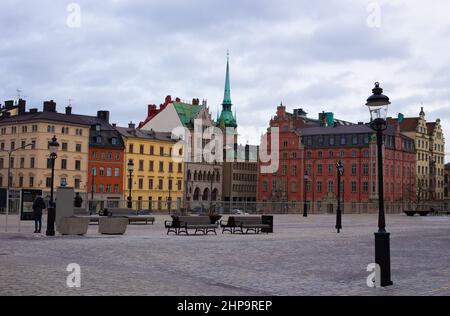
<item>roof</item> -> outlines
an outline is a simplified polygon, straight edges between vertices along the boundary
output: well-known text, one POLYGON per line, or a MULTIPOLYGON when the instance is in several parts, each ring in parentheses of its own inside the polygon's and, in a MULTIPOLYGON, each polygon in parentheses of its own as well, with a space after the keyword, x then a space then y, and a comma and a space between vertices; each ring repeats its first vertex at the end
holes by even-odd
POLYGON ((426 123, 428 134, 428 135, 432 135, 433 134, 436 127, 436 123, 434 122, 432 123, 426 123))
POLYGON ((346 126, 348 125, 333 127, 324 127, 324 126, 304 128, 297 131, 303 136, 324 135, 347 134, 370 134, 375 132, 371 128, 364 124, 360 125, 354 125, 346 126))
POLYGON ((176 111, 183 125, 187 125, 191 123, 194 118, 195 120, 195 118, 202 108, 203 107, 199 105, 195 105, 179 102, 174 102, 173 104, 176 111))
POLYGON ((419 122, 419 118, 415 117, 417 118, 405 118, 400 124, 400 128, 402 132, 414 132, 418 129, 417 128, 419 122))
POLYGON ((20 115, 0 118, 0 125, 10 123, 17 123, 35 121, 53 121, 58 123, 62 123, 78 125, 90 126, 91 124, 85 119, 80 115, 72 114, 67 116, 65 113, 51 112, 43 112, 29 113, 29 112, 20 115))
POLYGON ((153 140, 168 141, 173 142, 177 141, 176 139, 172 139, 172 133, 166 132, 156 132, 152 130, 148 131, 143 130, 134 128, 120 127, 116 127, 116 129, 123 137, 130 138, 137 138, 153 140))

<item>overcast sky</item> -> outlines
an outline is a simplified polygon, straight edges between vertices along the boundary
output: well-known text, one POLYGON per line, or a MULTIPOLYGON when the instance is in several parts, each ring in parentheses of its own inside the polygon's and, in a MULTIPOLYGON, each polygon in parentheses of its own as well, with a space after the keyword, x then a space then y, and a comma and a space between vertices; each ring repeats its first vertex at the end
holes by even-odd
POLYGON ((82 11, 78 20, 77 6, 71 6, 72 1, 48 0, 0 0, 0 99, 5 100, 14 98, 19 87, 31 107, 41 107, 44 100, 54 99, 60 112, 71 98, 75 113, 95 114, 98 109, 111 110, 112 121, 124 125, 131 121, 138 122, 145 119, 148 104, 161 104, 167 94, 187 100, 194 98, 207 99, 214 117, 219 109, 223 94, 227 48, 230 52, 232 98, 236 111, 242 142, 255 143, 282 100, 290 112, 295 108, 304 108, 314 118, 322 111, 332 111, 341 119, 357 122, 368 119, 369 115, 364 105, 375 81, 379 81, 392 101, 390 116, 397 116, 398 111, 408 116, 418 116, 422 102, 429 121, 442 118, 447 140, 446 151, 450 152, 450 3, 446 0, 421 1, 417 0, 394 1, 330 0, 303 1, 263 0, 165 0, 133 1, 125 0, 74 1, 82 11))

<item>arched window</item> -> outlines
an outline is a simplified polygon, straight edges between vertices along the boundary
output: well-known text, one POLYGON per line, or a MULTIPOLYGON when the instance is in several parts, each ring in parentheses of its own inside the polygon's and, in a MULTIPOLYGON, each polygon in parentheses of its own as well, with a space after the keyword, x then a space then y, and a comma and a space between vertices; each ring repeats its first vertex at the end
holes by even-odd
POLYGON ((212 196, 211 197, 212 201, 217 201, 218 194, 218 190, 216 189, 215 188, 212 192, 212 196))
POLYGON ((194 192, 193 200, 196 201, 200 200, 199 199, 200 193, 200 189, 198 188, 196 188, 194 192))
POLYGON ((206 188, 203 193, 202 200, 204 201, 208 201, 209 199, 209 190, 210 189, 206 188))
POLYGON ((200 181, 204 180, 203 179, 203 175, 202 172, 199 172, 198 179, 200 181))

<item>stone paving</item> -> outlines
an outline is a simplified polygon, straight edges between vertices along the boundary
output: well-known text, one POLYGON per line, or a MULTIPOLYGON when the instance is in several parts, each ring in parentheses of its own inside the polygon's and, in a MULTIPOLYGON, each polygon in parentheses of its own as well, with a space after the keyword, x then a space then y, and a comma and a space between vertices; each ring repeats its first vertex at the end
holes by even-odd
POLYGON ((297 215, 275 215, 275 234, 247 235, 167 236, 163 223, 169 216, 156 216, 156 225, 130 225, 125 236, 102 236, 97 233, 97 226, 91 226, 86 237, 48 237, 33 234, 32 222, 21 223, 21 232, 18 234, 17 218, 9 217, 9 233, 4 233, 4 217, 0 216, 0 295, 174 295, 187 296, 196 295, 233 296, 248 295, 252 296, 283 295, 450 295, 450 217, 408 217, 401 215, 387 215, 387 227, 391 235, 391 252, 393 287, 372 289, 366 286, 367 265, 374 261, 374 233, 377 227, 377 215, 344 215, 342 233, 337 235, 334 229, 335 217, 330 215, 312 215, 307 218, 297 215), (81 288, 71 289, 66 286, 66 268, 71 262, 81 265, 81 288))

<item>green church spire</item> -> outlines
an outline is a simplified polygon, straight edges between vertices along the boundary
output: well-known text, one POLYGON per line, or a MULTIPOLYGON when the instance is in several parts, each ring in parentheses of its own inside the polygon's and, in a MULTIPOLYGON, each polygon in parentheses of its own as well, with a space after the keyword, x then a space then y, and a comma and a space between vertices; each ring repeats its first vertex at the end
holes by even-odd
POLYGON ((229 63, 229 53, 227 53, 227 60, 226 75, 225 86, 224 97, 222 105, 224 106, 224 109, 231 110, 232 101, 231 100, 230 78, 229 63))
POLYGON ((222 111, 218 120, 218 125, 222 127, 237 127, 236 119, 232 112, 231 90, 230 87, 230 76, 229 57, 229 53, 227 53, 227 62, 226 73, 225 86, 224 97, 222 105, 222 111))

